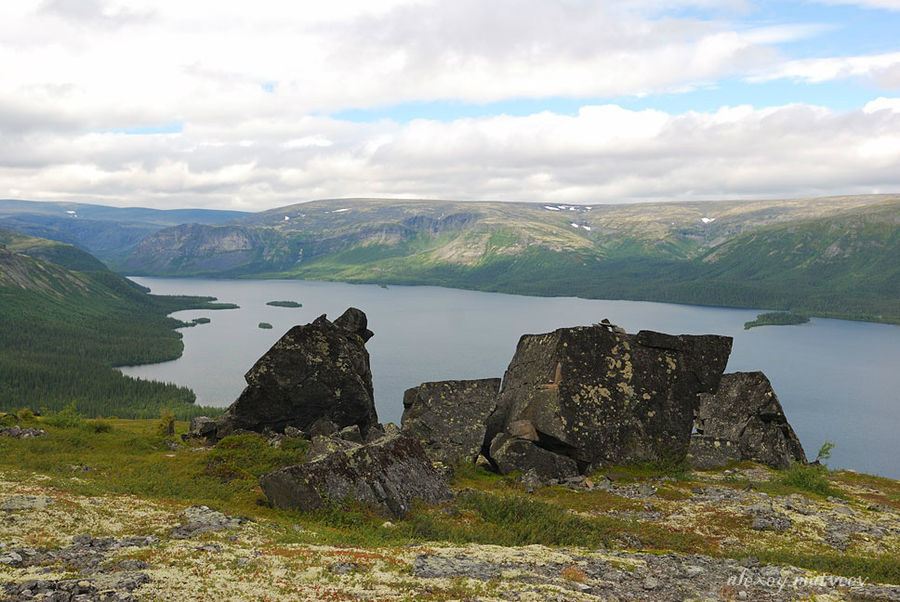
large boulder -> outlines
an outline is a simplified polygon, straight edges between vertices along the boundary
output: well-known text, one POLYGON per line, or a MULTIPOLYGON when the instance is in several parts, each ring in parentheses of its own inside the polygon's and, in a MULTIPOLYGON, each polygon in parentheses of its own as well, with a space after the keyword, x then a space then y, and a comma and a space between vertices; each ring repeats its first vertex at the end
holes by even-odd
POLYGON ((542 482, 559 480, 578 475, 579 471, 576 461, 571 458, 540 447, 530 440, 516 437, 507 433, 502 433, 493 438, 490 447, 490 458, 500 473, 505 474, 515 471, 526 473, 533 471, 542 482))
POLYGON ((698 394, 715 392, 730 353, 732 342, 730 337, 711 335, 670 335, 648 331, 632 335, 604 324, 588 327, 563 328, 546 334, 521 336, 514 356, 505 374, 496 412, 489 421, 488 440, 492 441, 510 427, 522 429, 520 421, 529 421, 536 431, 537 446, 575 460, 581 470, 604 463, 627 463, 684 459, 689 444, 695 411, 699 403, 698 394))
POLYGON ((338 429, 357 424, 363 437, 377 421, 369 358, 365 343, 373 334, 367 328, 366 315, 361 311, 351 307, 339 318, 331 323, 324 314, 309 324, 293 327, 263 355, 244 376, 248 386, 219 419, 217 433, 218 438, 239 430, 262 431, 267 429, 282 433, 288 425, 306 432, 316 422, 331 421, 338 429))
POLYGON ((347 451, 338 451, 316 461, 280 469, 260 477, 260 484, 269 501, 276 506, 285 509, 313 510, 332 503, 340 503, 349 496, 356 500, 381 506, 399 519, 407 513, 414 499, 418 499, 428 504, 437 504, 451 499, 452 495, 446 483, 433 466, 418 439, 402 433, 394 436, 386 436, 366 445, 347 451))
POLYGON ((732 442, 739 451, 739 459, 757 461, 776 468, 787 468, 794 462, 806 463, 806 457, 798 438, 786 418, 782 407, 767 377, 761 372, 739 372, 723 376, 715 393, 701 395, 695 423, 696 438, 703 437, 732 442))
POLYGON ((407 390, 403 399, 402 429, 421 441, 430 459, 449 465, 464 463, 474 464, 484 445, 487 419, 495 410, 501 381, 498 377, 493 379, 429 382, 407 390))

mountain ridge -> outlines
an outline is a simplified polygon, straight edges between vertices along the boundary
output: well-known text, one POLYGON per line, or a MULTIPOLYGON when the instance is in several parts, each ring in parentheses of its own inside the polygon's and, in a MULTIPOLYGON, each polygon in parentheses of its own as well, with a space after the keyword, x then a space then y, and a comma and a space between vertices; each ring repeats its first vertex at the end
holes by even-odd
POLYGON ((408 200, 340 199, 302 203, 261 212, 217 225, 178 225, 144 238, 116 269, 135 275, 170 276, 301 278, 394 284, 424 284, 522 294, 644 300, 802 311, 814 315, 900 323, 900 274, 891 257, 900 256, 900 194, 807 199, 607 205, 586 205, 408 200))

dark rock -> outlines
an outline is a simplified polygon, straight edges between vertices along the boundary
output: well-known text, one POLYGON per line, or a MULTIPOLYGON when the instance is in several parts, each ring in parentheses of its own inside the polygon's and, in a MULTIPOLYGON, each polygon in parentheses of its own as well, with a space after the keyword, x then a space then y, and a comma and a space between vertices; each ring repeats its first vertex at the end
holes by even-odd
POLYGON ((204 506, 191 506, 183 512, 186 522, 172 529, 169 535, 174 539, 184 539, 191 538, 204 533, 238 528, 244 520, 239 518, 233 518, 204 506))
POLYGON ((528 440, 515 438, 504 433, 495 437, 490 446, 490 456, 500 472, 506 474, 515 471, 528 472, 533 470, 543 482, 554 481, 577 475, 579 471, 576 461, 569 457, 558 454, 543 448, 528 440))
POLYGON ((341 316, 334 321, 334 324, 340 328, 357 335, 362 339, 364 343, 373 337, 374 333, 367 328, 367 317, 364 312, 356 308, 350 307, 341 316))
POLYGON ((309 428, 320 419, 331 420, 338 429, 357 424, 363 437, 377 421, 368 353, 364 341, 372 334, 365 327, 365 313, 352 308, 333 323, 323 315, 309 324, 293 327, 258 360, 245 376, 248 385, 239 397, 218 420, 217 438, 243 429, 260 432, 267 428, 280 433, 289 425, 315 435, 309 428))
POLYGON ((421 441, 430 459, 449 465, 460 463, 474 464, 484 445, 487 419, 495 411, 501 380, 496 378, 476 380, 460 380, 424 383, 405 392, 403 400, 404 410, 402 418, 402 429, 421 441))
POLYGON ((600 463, 626 463, 682 459, 687 452, 699 393, 716 391, 731 349, 732 338, 720 336, 668 335, 644 330, 634 335, 622 334, 600 324, 589 327, 564 328, 542 335, 524 335, 505 374, 497 410, 490 420, 487 436, 492 440, 515 422, 525 419, 532 424, 538 436, 537 446, 575 459, 581 469, 600 463))
POLYGON ((405 434, 388 436, 348 452, 333 453, 318 461, 280 469, 259 478, 262 489, 271 503, 280 508, 312 510, 331 503, 338 503, 349 496, 357 500, 381 506, 397 517, 404 517, 414 499, 419 499, 428 504, 435 504, 451 499, 450 490, 433 467, 419 441, 405 434))
POLYGON ((753 520, 750 528, 754 530, 764 530, 785 531, 790 530, 792 522, 791 519, 783 515, 772 513, 774 514, 757 516, 753 520))
POLYGON ((303 431, 291 425, 285 427, 284 432, 285 437, 292 438, 304 438, 305 435, 303 431))
POLYGON ((727 466, 730 463, 742 460, 740 448, 737 442, 710 436, 694 434, 691 438, 687 458, 688 463, 696 469, 705 470, 727 466))
POLYGON ((740 450, 740 459, 761 462, 778 469, 789 468, 793 462, 806 463, 806 456, 796 435, 786 419, 781 405, 769 381, 762 372, 739 372, 723 375, 717 393, 701 395, 695 425, 698 434, 734 442, 740 450))
POLYGON ((335 437, 329 437, 317 435, 312 437, 312 441, 306 455, 306 462, 314 462, 323 458, 333 453, 340 452, 347 453, 362 446, 361 444, 335 437))
POLYGON ((523 439, 535 442, 539 440, 537 432, 533 424, 527 420, 518 420, 509 424, 506 429, 506 433, 515 438, 523 439))
POLYGON ((339 430, 336 424, 327 418, 322 417, 313 422, 308 429, 308 435, 311 439, 317 436, 330 436, 336 434, 339 430))
POLYGON ((340 430, 337 435, 340 439, 361 444, 364 442, 358 425, 354 424, 340 430))
MULTIPOLYGON (((23 428, 17 425, 0 428, 0 437, 4 437, 22 439, 44 436, 46 432, 41 428, 33 428, 29 427, 23 428)), ((8 414, 9 416, 13 414, 8 414)))
POLYGON ((188 435, 194 438, 203 439, 214 440, 216 436, 217 424, 215 420, 206 416, 200 416, 190 419, 188 435))

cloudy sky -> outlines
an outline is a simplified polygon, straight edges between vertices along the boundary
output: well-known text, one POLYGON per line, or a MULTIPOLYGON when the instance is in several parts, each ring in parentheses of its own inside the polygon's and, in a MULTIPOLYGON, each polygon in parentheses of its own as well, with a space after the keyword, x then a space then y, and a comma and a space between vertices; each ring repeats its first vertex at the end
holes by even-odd
POLYGON ((19 0, 0 2, 0 198, 83 201, 124 206, 187 207, 257 210, 318 198, 362 196, 597 203, 687 199, 729 199, 890 192, 900 192, 900 0, 331 0, 322 3, 287 0, 19 0))

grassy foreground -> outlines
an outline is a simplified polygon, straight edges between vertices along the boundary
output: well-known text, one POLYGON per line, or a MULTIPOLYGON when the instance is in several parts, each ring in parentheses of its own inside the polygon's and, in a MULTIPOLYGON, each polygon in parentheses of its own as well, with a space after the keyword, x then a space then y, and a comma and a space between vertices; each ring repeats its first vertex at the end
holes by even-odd
MULTIPOLYGON (((49 495, 57 499, 57 514, 43 512, 0 523, 0 541, 42 549, 66 546, 73 535, 88 531, 97 536, 152 535, 161 540, 149 549, 122 551, 123 558, 152 559, 176 590, 148 595, 150 599, 174 599, 188 591, 198 599, 315 599, 349 599, 351 593, 394 599, 444 599, 499 595, 509 584, 503 579, 483 581, 460 579, 422 583, 411 577, 415 555, 438 548, 474 555, 520 554, 535 563, 548 562, 562 551, 582 550, 584 554, 608 554, 621 549, 648 554, 701 554, 717 558, 744 559, 751 556, 765 563, 788 564, 819 573, 866 579, 870 583, 900 584, 900 482, 846 471, 798 475, 797 470, 780 473, 748 463, 727 471, 693 472, 676 467, 616 467, 604 472, 615 480, 611 490, 580 491, 558 485, 528 493, 513 478, 494 475, 475 467, 458 468, 452 484, 457 499, 441 508, 416 508, 403 520, 392 520, 371 509, 351 504, 311 514, 269 508, 256 480, 262 473, 303 461, 307 442, 287 439, 277 448, 258 435, 228 437, 213 449, 184 444, 170 450, 163 433, 160 420, 91 420, 30 417, 26 411, 16 423, 44 428, 47 435, 23 440, 0 437, 0 499, 14 493, 49 495), (211 543, 224 550, 213 558, 195 542, 175 542, 166 535, 185 507, 200 504, 253 521, 237 535, 229 532, 204 534, 198 544, 211 543), (778 511, 800 507, 789 533, 753 529, 748 508, 768 503, 778 511), (825 526, 846 519, 849 511, 862 530, 851 535, 843 552, 828 544, 825 526), (329 572, 336 559, 354 564, 348 581, 329 572), (237 563, 242 554, 274 562, 237 563), (178 592, 176 583, 195 588, 200 577, 204 589, 178 592), (652 485, 652 493, 640 493, 640 485, 652 485), (725 499, 702 500, 711 492, 725 499), (266 591, 266 597, 250 595, 247 591, 266 591)), ((576 569, 554 568, 562 582, 582 579, 576 569)), ((0 565, 0 580, 21 579, 10 568, 0 565)), ((186 431, 186 423, 177 422, 176 435, 186 431)))

